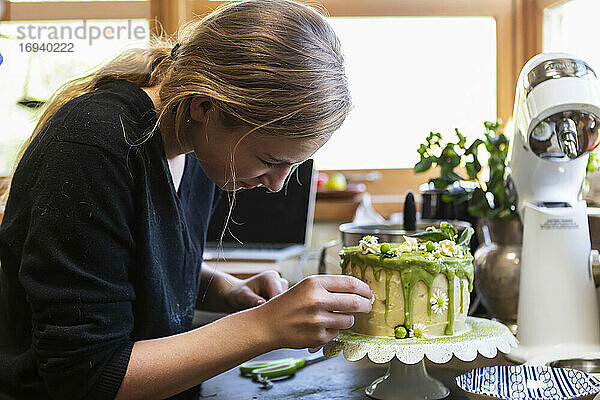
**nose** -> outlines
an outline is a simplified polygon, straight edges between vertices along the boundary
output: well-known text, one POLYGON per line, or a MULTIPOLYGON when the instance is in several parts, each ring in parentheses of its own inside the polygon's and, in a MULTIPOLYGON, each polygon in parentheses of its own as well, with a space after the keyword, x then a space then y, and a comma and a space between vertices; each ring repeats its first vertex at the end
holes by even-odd
POLYGON ((277 192, 281 190, 284 184, 286 179, 289 174, 292 167, 291 165, 281 164, 276 166, 261 177, 261 181, 262 185, 266 187, 273 192, 277 192))

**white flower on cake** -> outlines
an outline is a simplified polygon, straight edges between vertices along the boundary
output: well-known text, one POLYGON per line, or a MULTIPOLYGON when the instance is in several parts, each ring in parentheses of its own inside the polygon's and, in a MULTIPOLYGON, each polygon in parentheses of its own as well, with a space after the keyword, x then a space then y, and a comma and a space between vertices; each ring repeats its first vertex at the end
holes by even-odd
POLYGON ((448 309, 449 298, 444 292, 439 289, 437 289, 433 294, 430 300, 431 304, 431 308, 433 312, 440 315, 448 309))
POLYGON ((399 247, 391 247, 388 253, 390 253, 394 256, 399 256, 402 252, 399 247))
POLYGON ((400 253, 405 252, 409 252, 418 250, 418 242, 416 238, 409 237, 405 236, 403 236, 403 237, 405 241, 398 248, 400 253))
POLYGON ((359 248, 362 254, 368 254, 370 253, 375 254, 379 253, 380 247, 378 243, 378 237, 369 235, 362 238, 359 242, 359 248))
POLYGON ((442 254, 449 257, 458 256, 462 256, 462 250, 458 247, 454 241, 446 239, 440 242, 439 241, 441 255, 442 254))
POLYGON ((427 329, 426 325, 418 322, 413 324, 413 328, 409 330, 409 337, 422 338, 426 337, 427 329))

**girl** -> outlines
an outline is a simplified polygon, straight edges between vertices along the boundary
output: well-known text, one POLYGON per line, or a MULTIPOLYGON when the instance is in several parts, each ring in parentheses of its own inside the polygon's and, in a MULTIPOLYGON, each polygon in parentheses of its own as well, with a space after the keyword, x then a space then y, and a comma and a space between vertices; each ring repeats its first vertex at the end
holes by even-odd
POLYGON ((263 185, 274 192, 281 189, 293 166, 309 158, 339 128, 349 111, 350 101, 339 41, 323 17, 312 9, 288 0, 250 0, 231 4, 179 30, 177 45, 156 39, 150 49, 127 52, 89 76, 73 81, 49 102, 15 171, 0 234, 0 398, 71 399, 198 398, 199 383, 262 353, 282 347, 301 348, 322 345, 353 324, 352 312, 369 312, 371 294, 367 285, 349 276, 317 276, 307 278, 288 290, 287 283, 275 273, 265 273, 245 281, 200 267, 215 186, 231 191, 263 185), (236 312, 209 325, 191 331, 194 308, 236 312))

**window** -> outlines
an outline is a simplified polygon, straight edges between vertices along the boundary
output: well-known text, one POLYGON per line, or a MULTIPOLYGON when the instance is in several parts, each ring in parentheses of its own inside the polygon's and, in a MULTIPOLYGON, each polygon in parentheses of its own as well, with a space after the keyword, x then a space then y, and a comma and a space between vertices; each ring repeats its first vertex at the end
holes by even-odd
MULTIPOLYGON (((355 108, 343 127, 315 156, 319 169, 408 168, 410 173, 417 158, 417 145, 431 129, 452 133, 455 126, 468 135, 480 134, 483 120, 500 117, 506 122, 512 114, 515 82, 527 50, 520 44, 529 33, 529 24, 523 22, 539 1, 490 0, 456 1, 420 0, 322 0, 305 2, 327 12, 334 28, 340 37, 347 60, 348 71, 355 108), (414 66, 404 60, 414 61, 414 66)), ((188 19, 193 15, 204 15, 225 2, 209 0, 187 0, 188 19)))
POLYGON ((329 18, 340 39, 345 55, 354 108, 344 125, 315 156, 318 169, 411 168, 418 159, 417 147, 431 130, 454 136, 454 127, 468 136, 480 135, 483 121, 496 119, 496 24, 492 17, 357 17, 353 18, 329 18))
MULTIPOLYGON (((0 176, 6 176, 11 172, 15 158, 21 145, 31 134, 39 117, 38 109, 26 107, 36 100, 46 101, 64 82, 85 74, 127 48, 144 46, 149 42, 149 25, 143 7, 133 13, 139 14, 139 18, 121 19, 116 18, 98 19, 91 19, 90 16, 98 14, 95 9, 80 8, 83 2, 74 2, 71 8, 72 17, 68 20, 26 20, 25 11, 47 15, 60 14, 63 4, 50 1, 42 1, 35 3, 23 3, 14 1, 9 4, 9 14, 17 20, 9 21, 0 21, 0 53, 3 59, 0 68, 0 115, 2 126, 0 130, 0 176), (17 5, 22 5, 28 9, 19 9, 17 5)), ((84 5, 96 7, 95 2, 87 1, 84 5)))
POLYGON ((544 10, 543 25, 543 52, 565 52, 570 53, 586 61, 595 71, 600 77, 600 52, 597 45, 597 17, 600 12, 600 3, 596 0, 573 0, 544 10))

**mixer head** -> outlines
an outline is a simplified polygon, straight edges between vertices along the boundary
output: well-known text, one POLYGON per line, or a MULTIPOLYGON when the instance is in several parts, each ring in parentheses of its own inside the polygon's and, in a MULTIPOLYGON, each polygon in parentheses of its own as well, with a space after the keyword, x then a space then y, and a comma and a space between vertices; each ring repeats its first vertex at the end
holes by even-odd
POLYGON ((521 74, 515 107, 520 108, 519 112, 522 117, 520 130, 524 140, 535 155, 543 159, 560 162, 575 159, 593 150, 600 142, 600 90, 595 72, 588 64, 571 55, 559 53, 555 54, 540 54, 528 62, 521 74))
POLYGON ((566 161, 580 157, 582 155, 591 151, 598 145, 600 137, 599 133, 600 127, 600 119, 595 115, 589 113, 578 111, 562 111, 545 118, 532 130, 529 136, 529 145, 534 154, 541 158, 556 161, 566 161))

